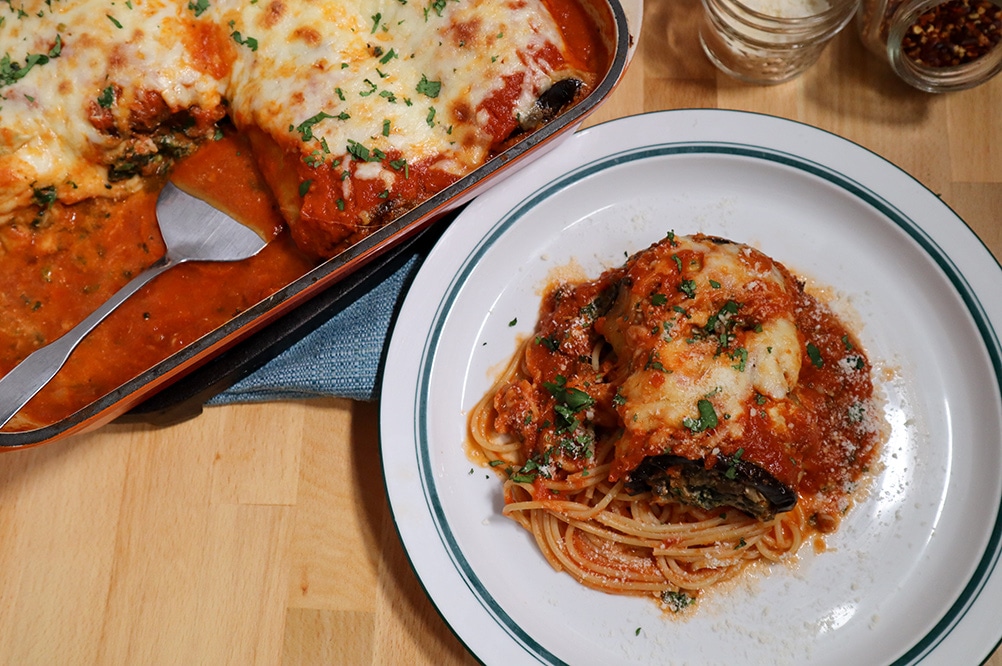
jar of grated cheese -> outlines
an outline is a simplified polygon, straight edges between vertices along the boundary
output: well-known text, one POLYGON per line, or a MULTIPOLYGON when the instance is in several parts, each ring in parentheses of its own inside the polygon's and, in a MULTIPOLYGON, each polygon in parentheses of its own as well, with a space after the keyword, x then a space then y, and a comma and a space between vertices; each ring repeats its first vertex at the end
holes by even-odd
POLYGON ((707 56, 718 68, 737 79, 756 84, 777 84, 796 77, 815 63, 829 40, 849 22, 856 11, 858 0, 702 0, 704 10, 699 31, 701 45, 707 56))
POLYGON ((990 79, 1002 69, 1002 0, 863 0, 857 18, 857 26, 862 40, 869 50, 888 62, 899 77, 916 88, 929 92, 945 92, 973 87, 990 79))

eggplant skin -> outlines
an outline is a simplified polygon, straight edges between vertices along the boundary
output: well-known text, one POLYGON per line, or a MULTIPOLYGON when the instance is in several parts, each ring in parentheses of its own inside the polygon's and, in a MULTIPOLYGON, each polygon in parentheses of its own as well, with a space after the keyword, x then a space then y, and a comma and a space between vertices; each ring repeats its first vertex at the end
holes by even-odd
POLYGON ((657 496, 710 510, 725 507, 732 507, 762 521, 771 520, 776 515, 793 509, 797 500, 795 492, 758 465, 741 459, 737 456, 718 456, 714 465, 707 467, 703 459, 693 460, 669 454, 647 457, 626 477, 626 489, 633 494, 649 491, 657 496))
POLYGON ((566 78, 554 82, 552 86, 540 94, 530 112, 521 118, 516 134, 534 131, 552 120, 564 110, 570 107, 579 97, 579 93, 584 90, 585 86, 584 82, 575 78, 566 78))

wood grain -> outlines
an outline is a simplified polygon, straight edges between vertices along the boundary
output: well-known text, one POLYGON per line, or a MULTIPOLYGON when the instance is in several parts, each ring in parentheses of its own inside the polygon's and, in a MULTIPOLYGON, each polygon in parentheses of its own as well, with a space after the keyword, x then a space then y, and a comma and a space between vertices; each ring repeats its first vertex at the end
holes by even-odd
MULTIPOLYGON (((411 570, 391 520, 380 473, 376 405, 331 399, 208 408, 199 418, 167 428, 113 425, 91 434, 0 457, 0 662, 7 664, 449 664, 477 663, 442 621, 411 570)), ((758 111, 801 121, 844 136, 895 163, 937 193, 965 219, 997 257, 1002 255, 1002 122, 1002 76, 971 91, 935 96, 909 89, 863 49, 851 27, 836 39, 817 65, 801 78, 780 86, 758 87, 736 83, 715 70, 701 54, 696 35, 698 0, 649 1, 637 56, 624 80, 589 124, 651 110, 706 107, 758 111)), ((1002 666, 1002 652, 987 663, 1002 666)))

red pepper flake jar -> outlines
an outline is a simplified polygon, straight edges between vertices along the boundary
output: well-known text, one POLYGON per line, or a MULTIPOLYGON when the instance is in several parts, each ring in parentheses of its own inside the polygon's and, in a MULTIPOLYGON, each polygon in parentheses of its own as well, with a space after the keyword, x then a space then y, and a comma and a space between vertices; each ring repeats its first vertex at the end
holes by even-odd
POLYGON ((969 88, 983 83, 1002 70, 1002 0, 863 0, 857 15, 857 24, 862 40, 868 49, 885 59, 900 78, 918 89, 930 92, 944 92, 969 88))

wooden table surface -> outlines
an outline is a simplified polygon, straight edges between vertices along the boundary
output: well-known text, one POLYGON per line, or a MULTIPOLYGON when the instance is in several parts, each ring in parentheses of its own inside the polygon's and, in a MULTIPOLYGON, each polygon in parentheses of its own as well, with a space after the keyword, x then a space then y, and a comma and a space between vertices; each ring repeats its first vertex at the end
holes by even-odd
MULTIPOLYGON (((170 427, 112 425, 90 434, 0 456, 0 662, 7 664, 449 664, 476 663, 437 614, 410 567, 389 515, 379 460, 376 405, 331 399, 208 408, 196 419, 170 427)), ((718 73, 703 56, 696 38, 697 0, 649 0, 637 55, 621 85, 590 123, 648 110, 700 107, 752 110, 797 119, 847 137, 906 169, 954 208, 999 258, 1002 254, 1002 76, 974 90, 944 95, 923 94, 898 82, 884 65, 864 51, 851 27, 839 36, 814 68, 794 82, 772 87, 743 86, 718 73)), ((1002 650, 987 663, 1002 666, 1002 650)))

